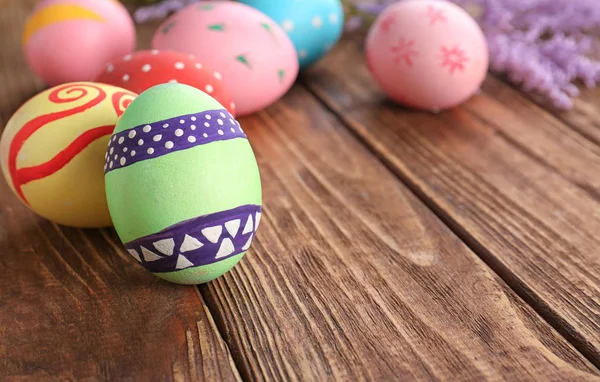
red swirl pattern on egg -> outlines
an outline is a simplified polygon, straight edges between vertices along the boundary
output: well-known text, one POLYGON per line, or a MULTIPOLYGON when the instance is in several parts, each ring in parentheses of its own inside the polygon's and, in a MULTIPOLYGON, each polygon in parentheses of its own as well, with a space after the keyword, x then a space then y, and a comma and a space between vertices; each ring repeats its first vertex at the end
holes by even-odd
POLYGON ((39 165, 17 169, 17 157, 20 150, 28 138, 32 136, 35 132, 50 123, 85 111, 101 103, 106 97, 106 93, 99 87, 88 84, 69 84, 57 88, 49 94, 48 98, 50 102, 58 104, 77 102, 87 96, 93 91, 97 93, 88 101, 83 104, 61 111, 42 115, 27 122, 18 132, 13 139, 9 148, 8 165, 10 175, 16 192, 26 204, 28 202, 22 190, 22 185, 47 176, 59 170, 92 142, 101 137, 111 134, 114 129, 114 125, 102 126, 86 131, 48 161, 39 165))

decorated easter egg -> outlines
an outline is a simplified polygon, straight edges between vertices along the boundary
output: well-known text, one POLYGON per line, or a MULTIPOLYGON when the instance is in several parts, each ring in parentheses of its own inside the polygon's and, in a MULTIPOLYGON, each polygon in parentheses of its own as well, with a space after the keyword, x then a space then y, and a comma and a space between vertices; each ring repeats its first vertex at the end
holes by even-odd
POLYGON ((180 284, 200 284, 221 276, 238 263, 252 244, 261 218, 262 204, 260 175, 254 153, 241 126, 223 106, 207 94, 191 86, 180 84, 161 84, 149 89, 133 101, 121 118, 110 141, 104 166, 107 201, 116 231, 130 254, 148 270, 163 279, 180 284))
POLYGON ((369 69, 385 93, 397 102, 413 107, 427 109, 446 109, 462 103, 476 92, 484 79, 488 68, 488 51, 485 37, 475 20, 463 9, 447 1, 429 0, 408 0, 392 4, 381 14, 370 28, 366 43, 366 56, 369 69))
POLYGON ((192 4, 176 13, 165 21, 155 33, 152 44, 155 49, 164 50, 173 50, 195 55, 200 62, 219 71, 222 75, 225 87, 235 103, 238 116, 250 114, 266 107, 278 100, 288 91, 297 77, 299 66, 296 51, 290 39, 279 25, 263 13, 249 6, 236 2, 216 1, 192 4))
POLYGON ((128 54, 135 48, 135 30, 133 21, 125 7, 117 0, 44 0, 37 5, 26 23, 22 38, 22 43, 26 60, 31 69, 47 84, 51 86, 69 82, 82 81, 91 81, 104 69, 106 62, 128 54))
POLYGON ((112 86, 92 83, 69 83, 41 92, 22 105, 9 120, 3 132, 0 144, 1 167, 8 184, 22 202, 42 217, 63 225, 87 228, 111 226, 111 221, 104 191, 103 163, 107 144, 119 117, 136 95, 123 89, 112 86))
POLYGON ((308 67, 327 53, 340 38, 343 28, 344 14, 341 0, 307 0, 303 1, 293 0, 282 0, 278 1, 268 0, 239 0, 240 2, 258 9, 272 18, 287 32, 297 51, 301 69, 308 67))
POLYGON ((231 99, 224 87, 221 73, 208 67, 204 64, 196 60, 194 56, 178 52, 170 51, 147 50, 135 52, 108 63, 104 71, 94 81, 122 87, 135 93, 140 94, 151 87, 164 83, 180 83, 195 87, 209 94, 225 107, 235 117, 235 104, 231 99))

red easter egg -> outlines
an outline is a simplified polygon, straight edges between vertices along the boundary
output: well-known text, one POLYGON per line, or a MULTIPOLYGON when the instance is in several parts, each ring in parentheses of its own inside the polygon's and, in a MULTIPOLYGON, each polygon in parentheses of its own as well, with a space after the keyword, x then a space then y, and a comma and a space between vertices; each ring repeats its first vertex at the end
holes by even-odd
POLYGON ((177 83, 189 85, 199 89, 210 95, 226 108, 235 117, 235 105, 225 88, 220 73, 200 63, 194 56, 173 51, 146 50, 148 51, 139 51, 107 64, 105 70, 96 78, 95 82, 118 86, 139 94, 154 86, 165 83, 177 83))

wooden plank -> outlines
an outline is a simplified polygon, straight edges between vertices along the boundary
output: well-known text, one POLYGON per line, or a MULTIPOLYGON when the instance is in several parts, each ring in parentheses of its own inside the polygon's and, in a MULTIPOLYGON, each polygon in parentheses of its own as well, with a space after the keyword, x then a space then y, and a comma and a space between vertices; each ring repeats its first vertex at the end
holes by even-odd
MULTIPOLYGON (((211 380, 240 380, 229 352, 196 288, 178 286, 161 281, 144 270, 124 250, 113 230, 83 230, 61 227, 37 217, 22 205, 2 180, 0 190, 0 380, 149 380, 166 381, 211 380)), ((3 126, 17 107, 40 89, 40 83, 35 81, 25 66, 20 49, 20 27, 32 2, 9 1, 0 14, 0 125, 3 126)))
POLYGON ((240 120, 257 154, 264 187, 264 210, 260 230, 252 250, 239 265, 223 277, 200 288, 226 339, 243 378, 249 380, 556 380, 592 380, 598 378, 598 371, 511 291, 502 281, 417 199, 330 114, 301 87, 295 87, 284 99, 266 111, 240 120))
POLYGON ((303 78, 313 91, 348 124, 353 131, 423 200, 523 297, 582 352, 598 366, 600 362, 600 207, 598 195, 600 160, 598 146, 550 115, 491 78, 486 82, 483 93, 456 109, 436 115, 406 109, 387 101, 374 84, 365 66, 360 42, 349 38, 303 78))

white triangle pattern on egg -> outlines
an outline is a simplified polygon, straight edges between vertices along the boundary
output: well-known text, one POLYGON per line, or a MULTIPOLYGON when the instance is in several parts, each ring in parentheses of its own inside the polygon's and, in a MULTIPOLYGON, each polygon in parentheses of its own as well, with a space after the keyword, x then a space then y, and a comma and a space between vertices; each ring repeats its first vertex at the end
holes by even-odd
POLYGON ((186 268, 192 267, 194 264, 188 260, 185 256, 179 254, 176 265, 176 269, 179 270, 186 268))
POLYGON ((134 257, 137 261, 141 263, 141 259, 138 253, 135 249, 128 249, 128 251, 132 257, 134 257))
POLYGON ((212 227, 204 228, 201 232, 209 241, 213 243, 217 243, 218 242, 222 232, 222 226, 214 226, 212 227))
POLYGON ((243 231, 242 234, 246 234, 253 231, 254 227, 253 226, 253 222, 252 215, 249 215, 243 231))
POLYGON ((156 249, 163 254, 170 256, 173 255, 175 244, 174 240, 171 238, 154 242, 153 244, 156 249))
POLYGON ((236 220, 229 221, 225 223, 225 227, 231 236, 234 237, 236 236, 239 230, 241 224, 241 220, 239 219, 234 219, 236 220))
POLYGON ((242 248, 243 251, 245 251, 249 249, 252 242, 253 238, 254 235, 252 234, 249 238, 245 245, 242 248))
POLYGON ((228 238, 224 238, 222 242, 220 247, 216 255, 215 259, 218 259, 227 256, 231 254, 235 251, 235 248, 233 242, 228 238))
POLYGON ((195 250, 202 247, 203 245, 199 240, 186 234, 183 243, 181 244, 180 251, 181 253, 189 251, 195 250))
POLYGON ((144 258, 145 261, 148 262, 159 260, 162 258, 150 250, 149 250, 142 246, 141 248, 142 254, 144 258))
POLYGON ((255 231, 258 230, 259 224, 260 224, 261 216, 262 216, 261 212, 257 212, 256 214, 255 223, 255 231))

